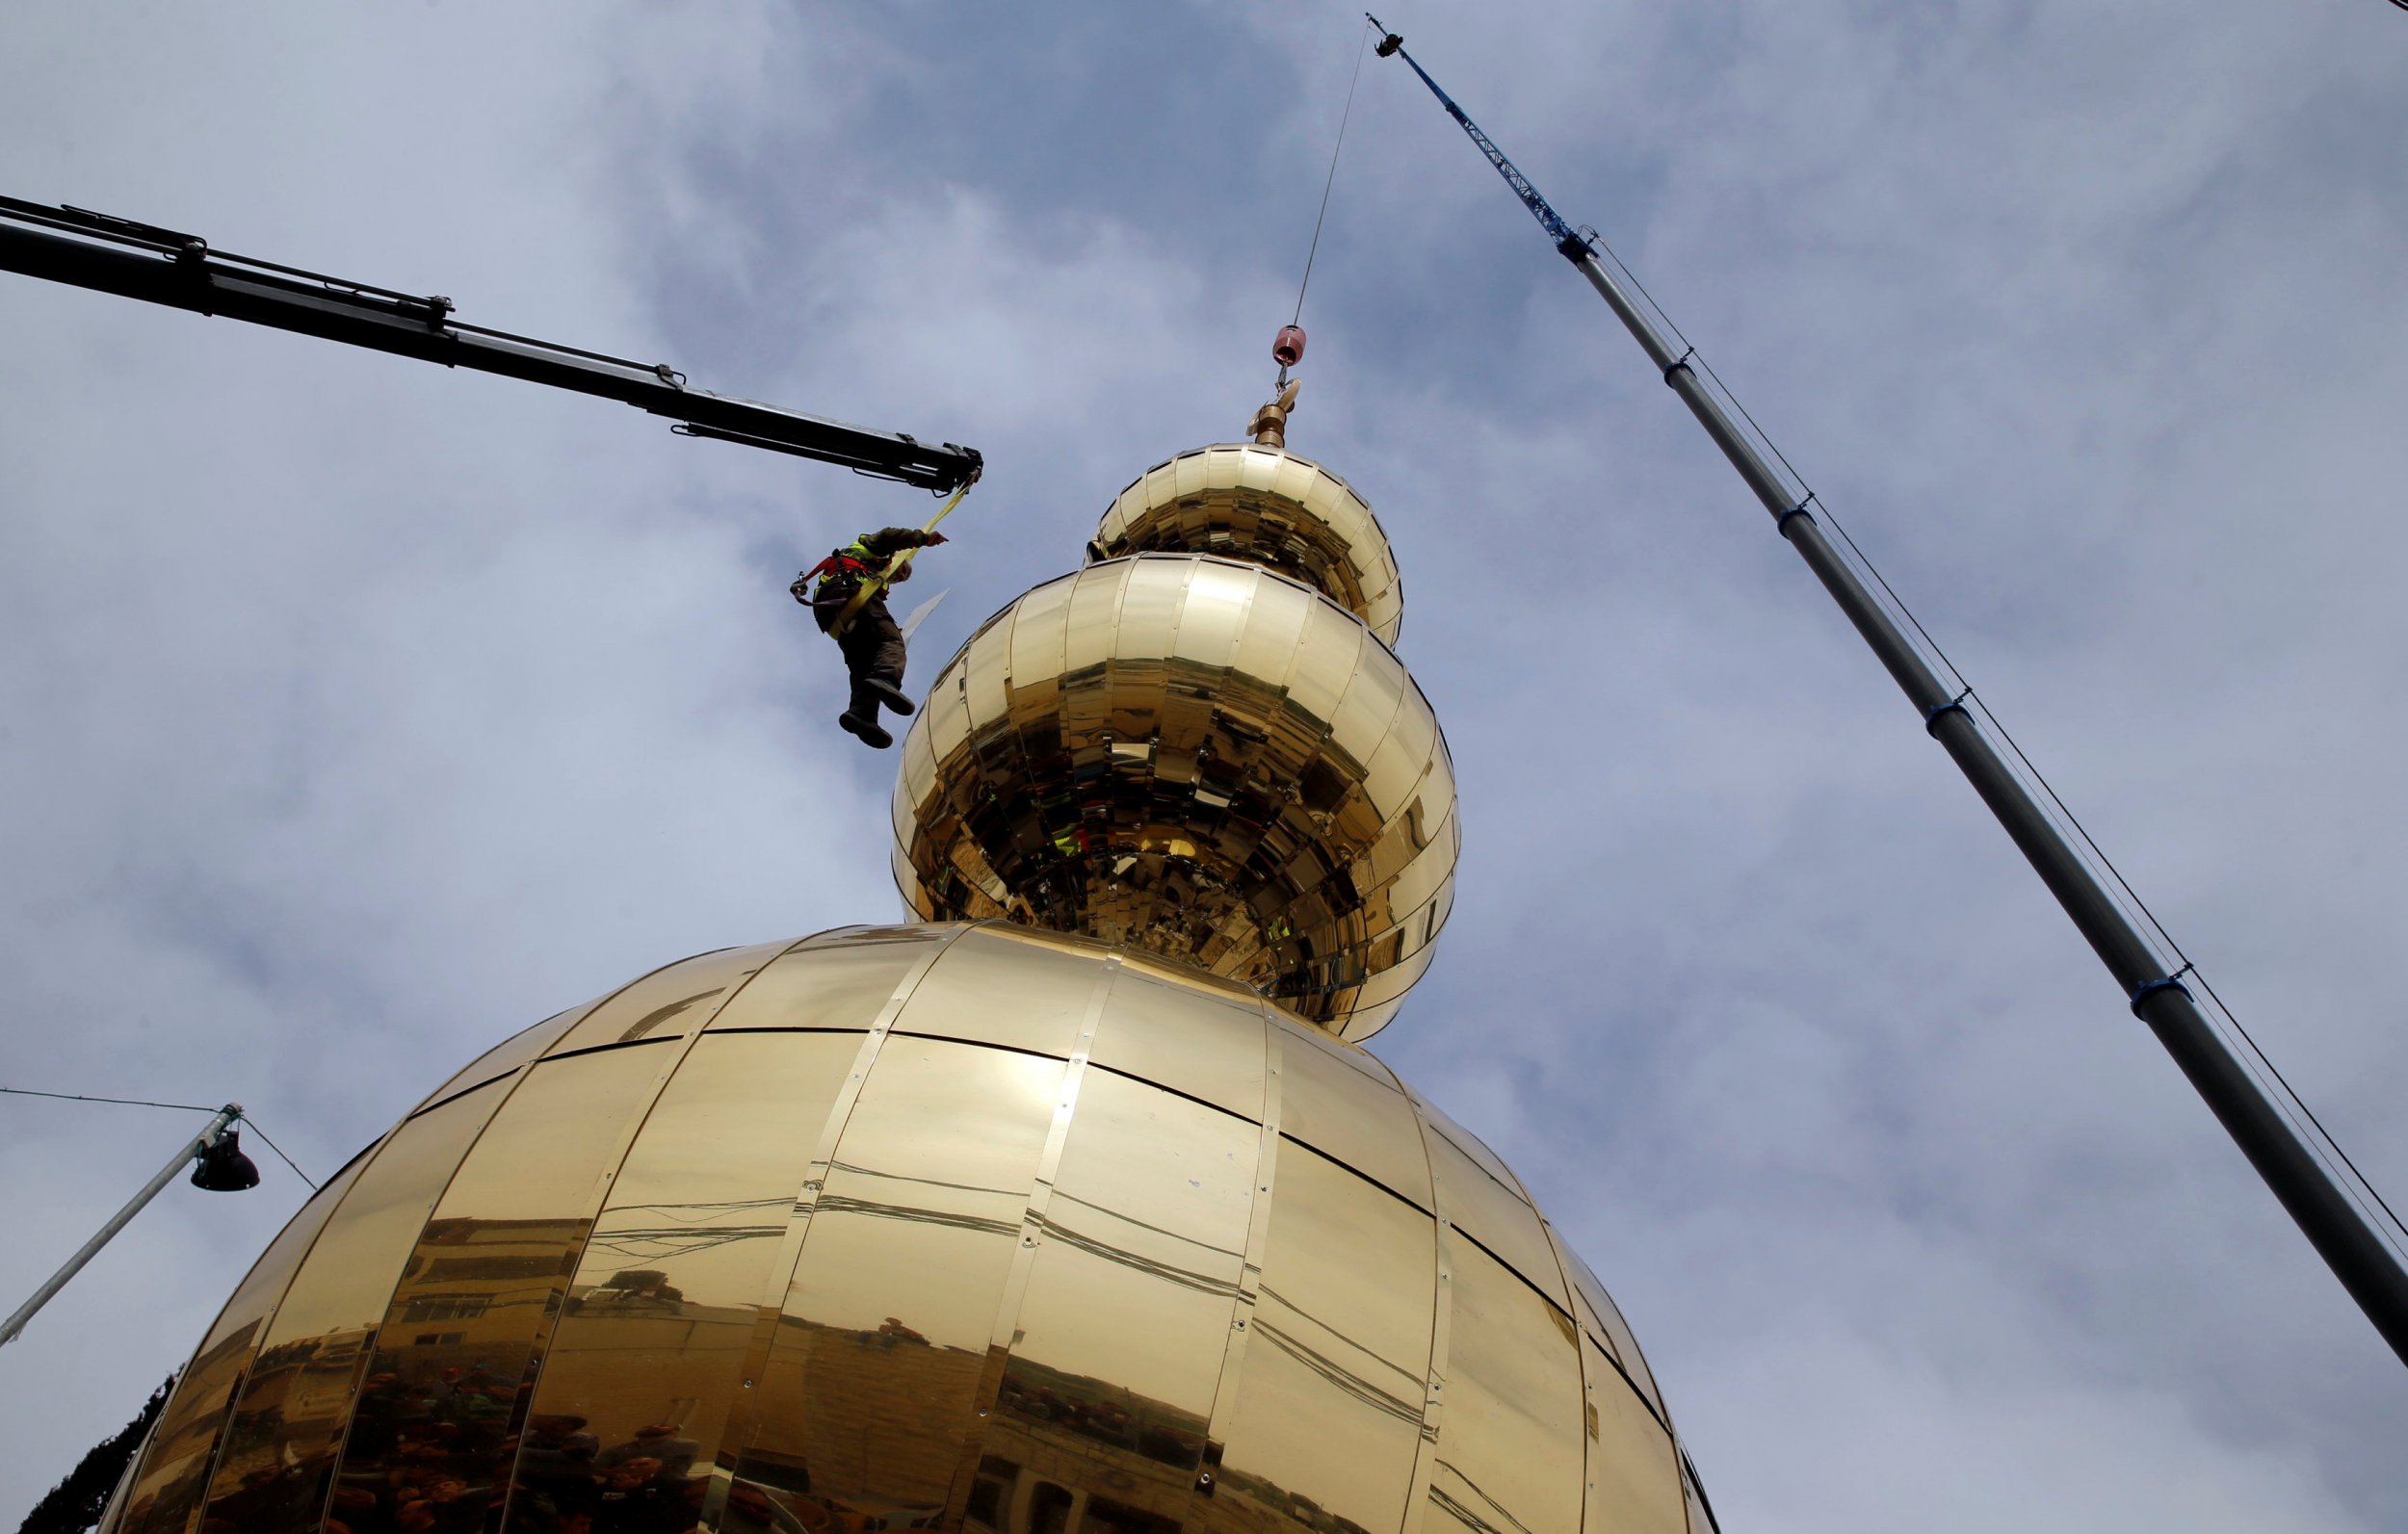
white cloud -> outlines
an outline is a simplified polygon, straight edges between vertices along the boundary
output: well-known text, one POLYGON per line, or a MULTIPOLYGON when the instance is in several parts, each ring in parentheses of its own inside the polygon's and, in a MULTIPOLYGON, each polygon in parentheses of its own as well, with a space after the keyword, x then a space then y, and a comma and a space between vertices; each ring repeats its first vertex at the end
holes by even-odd
MULTIPOLYGON (((1297 441, 1369 494, 1399 543, 1411 602, 1402 648, 1449 728, 1467 794, 1464 885, 1437 969, 1379 1050, 1512 1157, 1630 1310, 1730 1528, 2398 1526, 2402 1380, 1878 673, 1627 343, 1408 74, 1369 62, 1316 277, 1297 441)), ((2379 1179, 2408 1186, 2387 955, 2408 890, 2408 838, 2388 814, 2401 717, 2388 415, 2408 376, 2393 271, 2408 220, 2381 156, 2408 125, 2382 79, 2396 14, 2368 0, 2284 15, 2243 7, 1610 11, 1531 7, 1482 19, 1382 13, 1572 217, 1599 222, 1862 535, 2379 1179)), ((890 766, 835 736, 831 658, 780 594, 790 570, 856 527, 922 515, 917 497, 805 464, 669 438, 656 420, 590 402, 9 280, 0 283, 0 864, 7 1084, 245 1102, 319 1172, 490 1038, 683 951, 890 915, 882 828, 890 766)), ((737 5, 336 14, 299 9, 0 22, 0 189, 192 227, 236 249, 458 298, 465 319, 678 363, 700 383, 986 450, 913 679, 992 607, 1074 562, 1088 521, 1139 468, 1242 423, 1289 304, 1344 73, 1345 8, 1029 19, 1011 34, 939 9, 797 14, 737 5)), ((298 1191, 275 1174, 259 1195, 164 1197, 10 1353, 11 1370, 59 1383, 0 1457, 27 1503, 180 1357, 298 1191)), ((23 1179, 0 1283, 25 1290, 172 1147, 172 1119, 12 1100, 0 1139, 23 1179)))

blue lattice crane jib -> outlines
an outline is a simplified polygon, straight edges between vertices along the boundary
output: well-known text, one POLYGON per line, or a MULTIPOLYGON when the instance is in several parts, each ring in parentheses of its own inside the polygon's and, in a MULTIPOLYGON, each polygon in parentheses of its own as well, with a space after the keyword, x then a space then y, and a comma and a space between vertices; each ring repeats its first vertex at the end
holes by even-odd
POLYGON ((1495 168, 1554 240, 1559 252, 1577 263, 1591 247, 1588 241, 1559 217, 1534 186, 1402 46, 1401 36, 1388 31, 1367 11, 1366 20, 1382 35, 1374 53, 1383 58, 1393 55, 1402 58, 1495 168))

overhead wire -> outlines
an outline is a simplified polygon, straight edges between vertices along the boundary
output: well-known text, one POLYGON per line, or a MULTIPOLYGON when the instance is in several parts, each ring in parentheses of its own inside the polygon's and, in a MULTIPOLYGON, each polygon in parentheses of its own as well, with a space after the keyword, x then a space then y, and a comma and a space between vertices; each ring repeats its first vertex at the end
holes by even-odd
POLYGON ((1368 50, 1372 30, 1367 19, 1362 33, 1326 177, 1291 325, 1298 324, 1324 222, 1348 124, 1364 56, 1368 50))
POLYGON ((255 1120, 245 1114, 241 1120, 249 1126, 263 1143, 282 1160, 314 1193, 322 1185, 312 1179, 285 1153, 268 1135, 255 1120))
MULTIPOLYGON (((0 1094, 118 1105, 137 1105, 182 1111, 192 1111, 215 1114, 222 1110, 220 1105, 184 1104, 84 1094, 71 1094, 0 1086, 0 1094)), ((322 1185, 309 1177, 289 1155, 281 1150, 250 1114, 244 1112, 235 1120, 249 1126, 261 1141, 314 1192, 322 1185)))
POLYGON ((181 1104, 77 1094, 70 1094, 7 1087, 0 1087, 0 1094, 32 1096, 59 1100, 127 1105, 138 1105, 213 1113, 219 1111, 218 1105, 181 1104))

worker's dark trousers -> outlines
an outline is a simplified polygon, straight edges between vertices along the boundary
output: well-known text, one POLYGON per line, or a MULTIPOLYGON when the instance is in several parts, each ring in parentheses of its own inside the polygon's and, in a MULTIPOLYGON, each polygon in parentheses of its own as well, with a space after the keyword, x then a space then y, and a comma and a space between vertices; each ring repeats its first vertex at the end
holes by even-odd
MULTIPOLYGON (((879 704, 877 694, 863 685, 872 678, 901 688, 907 661, 904 637, 882 598, 875 598, 867 603, 837 640, 851 680, 850 712, 862 718, 876 722, 879 704)), ((815 616, 824 632, 833 625, 842 609, 821 609, 815 616)))

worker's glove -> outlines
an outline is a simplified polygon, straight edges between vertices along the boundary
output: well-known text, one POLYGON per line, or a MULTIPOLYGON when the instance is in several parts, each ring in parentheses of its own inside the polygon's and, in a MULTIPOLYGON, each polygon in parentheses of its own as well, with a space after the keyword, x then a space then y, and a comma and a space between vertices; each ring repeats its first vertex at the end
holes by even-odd
POLYGON ((798 577, 790 586, 790 593, 795 600, 807 606, 812 603, 809 589, 810 578, 807 573, 798 577))
POLYGON ((925 534, 924 547, 932 547, 944 544, 949 540, 942 533, 930 532, 925 534))

